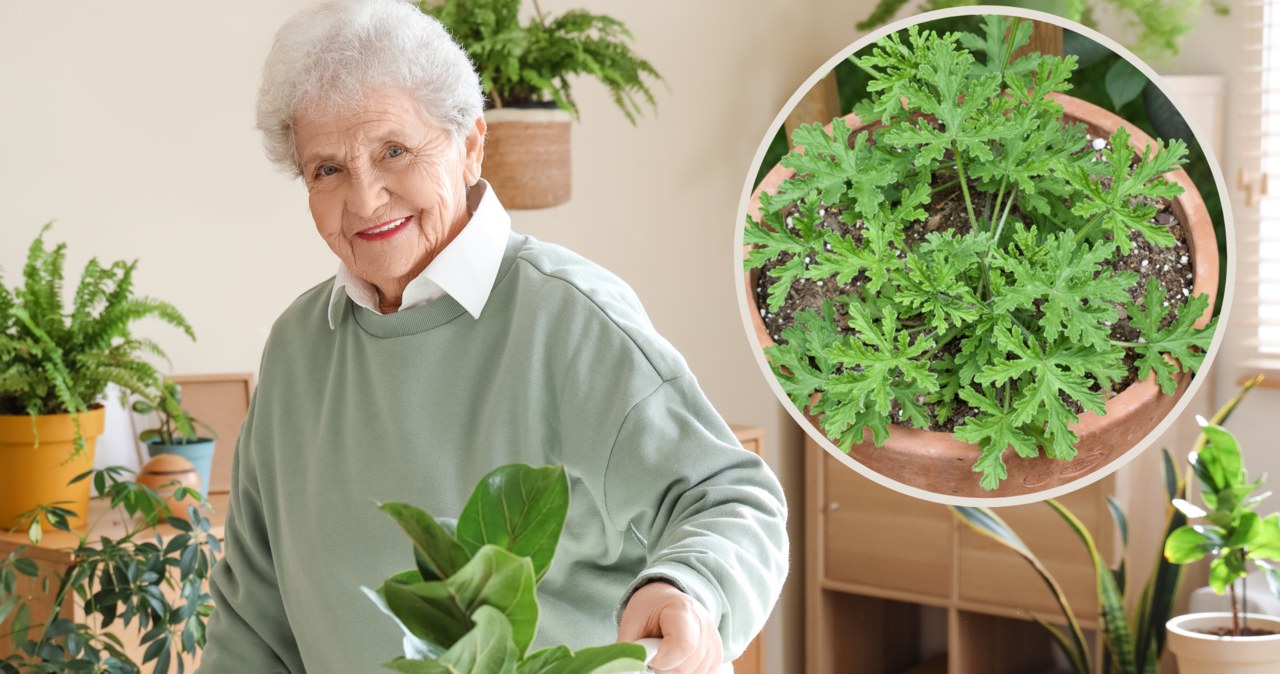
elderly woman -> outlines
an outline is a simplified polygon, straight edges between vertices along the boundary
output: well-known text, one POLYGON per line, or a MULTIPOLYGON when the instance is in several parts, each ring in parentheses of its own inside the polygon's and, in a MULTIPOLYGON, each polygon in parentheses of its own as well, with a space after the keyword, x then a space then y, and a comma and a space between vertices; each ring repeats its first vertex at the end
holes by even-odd
POLYGON ((542 612, 535 646, 564 643, 575 648, 651 636, 664 638, 653 668, 681 674, 704 674, 737 655, 762 626, 786 574, 785 508, 778 482, 761 461, 741 448, 705 398, 681 356, 655 331, 629 287, 602 268, 562 248, 511 232, 509 217, 481 177, 485 131, 479 82, 465 54, 433 19, 399 0, 332 3, 300 13, 281 29, 264 68, 257 119, 271 160, 302 177, 317 230, 341 262, 336 275, 303 294, 277 319, 264 350, 258 388, 238 441, 226 554, 214 573, 214 603, 202 673, 371 672, 401 649, 399 630, 359 591, 410 565, 402 534, 372 501, 408 501, 436 513, 458 513, 479 477, 503 463, 563 464, 571 479, 571 506, 558 552, 538 591, 542 612))

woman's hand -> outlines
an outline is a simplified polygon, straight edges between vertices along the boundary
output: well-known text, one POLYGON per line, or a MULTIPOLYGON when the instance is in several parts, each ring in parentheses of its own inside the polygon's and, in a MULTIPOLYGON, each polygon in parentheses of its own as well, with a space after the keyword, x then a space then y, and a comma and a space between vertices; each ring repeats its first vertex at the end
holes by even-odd
POLYGON ((631 642, 648 637, 660 637, 663 643, 648 666, 659 674, 713 674, 722 663, 723 649, 718 630, 706 610, 691 597, 666 582, 656 581, 642 587, 633 594, 623 612, 620 623, 618 641, 631 642))

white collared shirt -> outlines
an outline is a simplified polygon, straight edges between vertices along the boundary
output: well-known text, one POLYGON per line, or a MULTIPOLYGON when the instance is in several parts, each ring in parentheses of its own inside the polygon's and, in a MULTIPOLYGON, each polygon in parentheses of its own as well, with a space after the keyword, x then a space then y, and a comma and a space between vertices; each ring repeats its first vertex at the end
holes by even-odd
MULTIPOLYGON (((469 221, 458 234, 432 261, 421 273, 405 286, 399 311, 427 304, 448 294, 474 317, 478 318, 490 295, 504 252, 511 228, 510 217, 485 180, 479 180, 469 196, 473 202, 479 197, 469 221)), ((343 291, 355 304, 380 314, 377 292, 373 285, 354 275, 341 261, 331 291, 328 311, 329 327, 334 329, 343 309, 343 291)))

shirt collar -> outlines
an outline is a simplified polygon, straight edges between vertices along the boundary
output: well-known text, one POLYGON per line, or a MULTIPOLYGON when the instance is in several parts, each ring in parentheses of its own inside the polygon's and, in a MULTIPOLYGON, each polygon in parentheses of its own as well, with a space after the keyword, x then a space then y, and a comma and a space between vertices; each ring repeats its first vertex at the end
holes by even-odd
MULTIPOLYGON (((472 189, 469 199, 474 205, 470 219, 461 231, 404 290, 400 311, 431 302, 447 293, 475 318, 479 317, 491 293, 511 229, 510 217, 486 181, 480 179, 472 189)), ((340 263, 332 286, 328 310, 329 327, 335 329, 345 308, 344 299, 348 298, 358 305, 378 313, 376 288, 351 272, 344 263, 340 263)))

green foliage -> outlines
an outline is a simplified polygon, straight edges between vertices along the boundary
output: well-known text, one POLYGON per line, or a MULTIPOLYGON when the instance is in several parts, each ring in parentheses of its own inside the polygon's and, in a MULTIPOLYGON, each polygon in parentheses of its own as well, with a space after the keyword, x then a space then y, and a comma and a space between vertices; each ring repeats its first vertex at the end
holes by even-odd
POLYGON ((194 340, 192 329, 176 308, 166 302, 133 295, 133 277, 137 262, 116 261, 105 267, 94 258, 85 265, 69 311, 63 301, 65 242, 47 250, 43 238, 52 225, 48 224, 31 244, 23 274, 23 285, 10 290, 0 283, 0 414, 72 414, 77 427, 76 453, 83 449, 85 439, 80 435, 78 414, 94 404, 110 382, 119 386, 123 391, 144 394, 157 388, 160 376, 144 355, 165 357, 159 346, 149 339, 134 337, 130 331, 132 323, 151 316, 179 328, 194 340))
MULTIPOLYGON (((1137 53, 1151 56, 1176 55, 1179 51, 1179 43, 1208 5, 1216 14, 1227 14, 1229 7, 1226 0, 1111 0, 1107 4, 1107 12, 1117 14, 1127 25, 1137 27, 1137 35, 1132 47, 1137 53)), ((923 0, 911 13, 968 5, 1000 5, 1045 11, 1093 27, 1094 8, 1102 3, 1084 0, 1007 0, 992 2, 973 0, 923 0)), ((888 23, 909 0, 879 0, 869 16, 857 24, 857 29, 866 30, 888 23)))
MULTIPOLYGON (((1066 632, 1038 616, 1031 616, 1048 632, 1062 651, 1074 674, 1157 674, 1165 643, 1165 623, 1172 617, 1173 605, 1183 569, 1162 551, 1156 555, 1152 568, 1136 602, 1129 600, 1134 588, 1128 582, 1128 553, 1122 555, 1114 567, 1100 553, 1094 536, 1072 512, 1051 498, 1045 502, 1071 529, 1084 546, 1092 562, 1101 621, 1102 658, 1096 661, 1063 589, 1045 565, 1008 524, 989 508, 952 506, 953 514, 978 533, 1018 554, 1035 570, 1052 593, 1067 626, 1066 632), (1131 603, 1134 611, 1126 615, 1126 607, 1131 603)), ((1165 510, 1164 535, 1171 541, 1188 527, 1183 498, 1187 484, 1179 476, 1169 451, 1163 453, 1166 490, 1170 501, 1165 510)), ((1127 549, 1129 531, 1126 516, 1115 501, 1107 500, 1122 545, 1127 549)), ((1214 423, 1222 423, 1261 378, 1257 377, 1244 385, 1241 391, 1214 416, 1214 423)), ((1211 434, 1207 427, 1195 447, 1203 447, 1211 434)))
POLYGON ((1255 509, 1271 492, 1260 493, 1265 476, 1250 482, 1236 438, 1220 425, 1200 419, 1206 441, 1201 449, 1189 456, 1190 467, 1200 484, 1200 496, 1207 510, 1180 498, 1174 499, 1172 504, 1189 520, 1203 520, 1203 524, 1185 524, 1167 536, 1164 549, 1165 557, 1172 563, 1182 565, 1210 557, 1210 585, 1217 594, 1224 594, 1230 587, 1234 634, 1242 636, 1240 616, 1243 597, 1238 597, 1233 584, 1247 576, 1249 561, 1263 569, 1273 593, 1280 597, 1280 539, 1280 512, 1260 516, 1255 509))
POLYGON ((437 18, 464 48, 478 69, 485 94, 494 108, 549 101, 577 117, 578 110, 571 93, 569 75, 587 75, 595 78, 607 87, 614 102, 633 124, 646 106, 656 105, 649 82, 662 80, 650 63, 633 53, 630 44, 632 37, 626 26, 614 18, 577 9, 552 18, 538 10, 534 18, 522 25, 519 17, 522 0, 426 0, 418 4, 420 10, 437 18))
MULTIPOLYGON (((139 674, 146 665, 148 673, 186 672, 187 660, 205 646, 205 623, 214 606, 205 586, 222 547, 199 506, 200 492, 181 487, 175 491, 174 499, 191 499, 185 519, 173 516, 164 499, 151 489, 126 478, 131 471, 117 466, 83 473, 76 480, 90 479, 128 528, 119 539, 78 533, 71 564, 59 573, 40 566, 21 547, 0 561, 0 629, 12 639, 13 654, 0 661, 0 674, 84 672, 107 672, 113 674, 139 674), (71 601, 83 607, 84 621, 58 617, 44 623, 32 623, 26 597, 16 592, 16 573, 40 580, 45 596, 53 591, 52 615, 61 616, 71 601), (118 623, 139 633, 144 652, 141 663, 130 658, 111 629, 118 623), (158 535, 154 527, 162 520, 176 530, 165 540, 158 535)), ((23 516, 30 519, 29 538, 34 546, 43 538, 42 519, 54 529, 72 533, 71 512, 55 505, 45 505, 23 516)))
POLYGON ((418 567, 389 578, 377 591, 363 588, 366 594, 404 630, 405 655, 384 664, 387 669, 412 674, 606 674, 643 669, 644 648, 636 644, 615 644, 573 652, 562 645, 528 653, 536 632, 539 613, 535 587, 550 565, 568 511, 569 485, 563 468, 514 464, 495 469, 479 482, 456 523, 437 519, 412 505, 392 503, 382 505, 410 537, 418 567))
POLYGON ((1006 455, 1073 459, 1077 437, 1072 428, 1082 410, 1102 415, 1113 385, 1129 373, 1125 358, 1138 361, 1139 377, 1153 373, 1166 395, 1176 389, 1175 374, 1199 369, 1215 326, 1193 327, 1209 303, 1206 297, 1191 297, 1180 307, 1166 307, 1159 284, 1135 307, 1129 297, 1139 275, 1115 270, 1107 263, 1132 250, 1137 237, 1161 248, 1176 244, 1167 226, 1155 223, 1156 204, 1176 197, 1183 189, 1162 176, 1183 164, 1187 149, 1180 140, 1135 153, 1126 127, 1118 128, 1102 153, 1087 147, 1082 124, 1063 124, 1062 107, 1049 94, 1068 90, 1077 59, 1031 53, 1011 58, 1030 38, 1028 22, 986 14, 975 33, 938 33, 915 26, 883 38, 849 60, 868 76, 867 97, 853 107, 861 118, 877 122, 857 132, 837 118, 828 131, 815 124, 794 132, 796 149, 780 162, 797 173, 760 198, 760 216, 746 221, 747 269, 769 267, 768 311, 779 311, 798 282, 854 284, 823 316, 803 311, 766 352, 785 391, 797 406, 821 417, 822 430, 842 449, 869 438, 882 446, 893 422, 926 429, 941 425, 958 409, 974 411, 957 419, 954 437, 977 444, 982 454, 973 467, 984 490, 996 489, 1007 476, 1006 455), (1142 337, 1131 343, 1112 334, 1122 307, 1142 337), (830 228, 828 210, 838 213, 844 228, 830 228), (1178 319, 1161 326, 1175 309, 1178 319))
POLYGON ((195 429, 196 424, 208 431, 216 440, 216 431, 207 425, 193 418, 181 407, 181 387, 171 380, 164 379, 156 392, 149 392, 148 398, 136 401, 132 407, 134 412, 144 415, 155 414, 159 419, 159 425, 142 431, 138 438, 143 442, 156 442, 166 445, 179 445, 202 440, 195 429))

